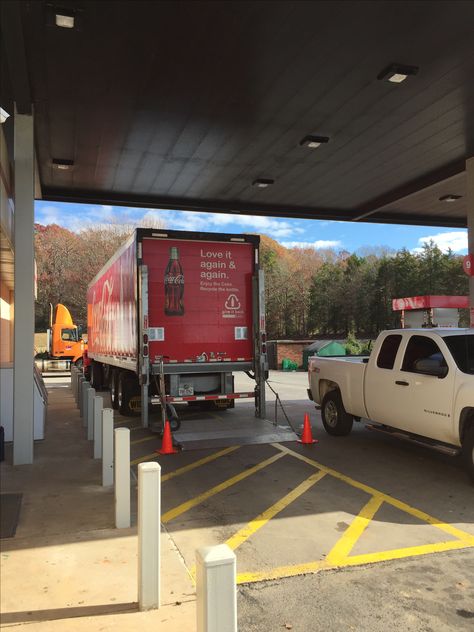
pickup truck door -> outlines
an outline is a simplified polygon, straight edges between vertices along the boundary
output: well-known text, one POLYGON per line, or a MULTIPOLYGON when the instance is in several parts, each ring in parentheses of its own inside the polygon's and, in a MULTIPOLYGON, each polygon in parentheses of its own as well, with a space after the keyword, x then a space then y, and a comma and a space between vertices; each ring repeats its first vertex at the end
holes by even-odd
POLYGON ((400 349, 403 336, 399 334, 389 334, 384 337, 377 353, 371 355, 366 369, 364 385, 365 403, 369 418, 378 423, 401 428, 399 411, 400 389, 395 383, 399 378, 396 366, 400 366, 403 351, 400 349))
MULTIPOLYGON (((453 398, 456 370, 450 354, 441 340, 417 333, 409 337, 403 351, 403 358, 399 368, 394 371, 394 381, 391 392, 395 394, 395 421, 392 425, 426 437, 449 443, 453 441, 453 398), (427 360, 431 361, 435 360, 441 367, 445 367, 447 371, 443 377, 424 373, 421 361, 427 360)), ((400 355, 397 359, 397 366, 400 359, 400 355)))

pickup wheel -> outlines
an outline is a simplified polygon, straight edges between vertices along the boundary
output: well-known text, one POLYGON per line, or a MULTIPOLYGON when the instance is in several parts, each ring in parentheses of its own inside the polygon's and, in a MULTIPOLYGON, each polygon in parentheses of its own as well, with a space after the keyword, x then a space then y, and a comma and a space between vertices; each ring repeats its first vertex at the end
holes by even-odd
POLYGON ((467 429, 465 433, 463 442, 462 446, 462 450, 464 462, 466 469, 472 481, 474 482, 474 423, 471 423, 467 429))
POLYGON ((349 414, 345 411, 340 393, 338 390, 334 390, 327 393, 324 397, 322 403, 322 419, 325 430, 331 435, 338 436, 343 436, 347 435, 351 432, 353 424, 353 416, 349 414))

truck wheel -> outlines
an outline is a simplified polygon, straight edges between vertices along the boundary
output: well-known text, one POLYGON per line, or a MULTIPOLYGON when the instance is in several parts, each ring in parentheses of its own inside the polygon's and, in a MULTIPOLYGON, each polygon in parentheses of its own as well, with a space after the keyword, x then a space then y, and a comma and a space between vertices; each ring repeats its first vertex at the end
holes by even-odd
POLYGON ((119 370, 113 369, 110 376, 110 387, 111 405, 113 410, 118 410, 118 386, 119 370))
POLYGON ((462 450, 464 462, 466 469, 472 481, 474 482, 474 423, 471 423, 467 429, 465 433, 463 442, 462 446, 462 450))
POLYGON ((170 423, 170 428, 172 432, 179 430, 181 423, 175 408, 172 404, 166 403, 166 411, 167 417, 170 423))
POLYGON ((136 416, 138 412, 130 407, 130 402, 133 397, 137 395, 137 382, 133 375, 128 374, 125 372, 120 372, 118 378, 118 384, 117 401, 119 413, 125 416, 136 416))
POLYGON ((91 384, 94 389, 98 391, 102 389, 103 385, 103 369, 101 364, 93 360, 91 367, 91 384))
POLYGON ((350 434, 353 424, 353 416, 349 414, 345 411, 340 393, 338 390, 334 390, 327 393, 324 397, 322 403, 322 419, 325 430, 331 435, 338 436, 344 436, 350 434))

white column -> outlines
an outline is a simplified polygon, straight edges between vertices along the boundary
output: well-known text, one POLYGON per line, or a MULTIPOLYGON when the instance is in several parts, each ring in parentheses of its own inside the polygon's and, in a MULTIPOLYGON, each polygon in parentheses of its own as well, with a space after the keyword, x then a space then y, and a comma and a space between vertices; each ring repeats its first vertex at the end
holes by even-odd
POLYGON ((113 409, 105 408, 102 413, 102 486, 112 486, 114 481, 113 468, 113 409))
POLYGON ((196 602, 197 632, 237 632, 237 604, 236 581, 236 557, 233 551, 226 544, 209 547, 202 547, 196 551, 196 602))
POLYGON ((100 395, 95 397, 94 406, 94 450, 93 454, 95 459, 100 459, 102 455, 102 421, 103 403, 103 399, 100 395))
POLYGON ((87 440, 93 440, 94 416, 95 389, 91 387, 87 392, 87 440))
POLYGON ((33 410, 34 392, 33 361, 34 341, 34 128, 32 115, 21 115, 14 112, 14 173, 15 193, 14 197, 15 215, 14 243, 15 255, 14 271, 15 277, 14 304, 14 380, 13 403, 13 465, 29 464, 33 462, 33 410))
POLYGON ((161 466, 155 462, 146 462, 138 465, 138 601, 140 611, 160 608, 160 531, 161 509, 161 466))
POLYGON ((115 524, 116 528, 130 528, 130 430, 127 428, 118 428, 114 430, 114 480, 115 502, 115 524))
MULTIPOLYGON (((467 215, 468 237, 468 253, 474 256, 474 156, 466 160, 466 180, 467 190, 466 203, 467 215)), ((474 276, 469 276, 470 318, 470 326, 474 328, 474 276)))

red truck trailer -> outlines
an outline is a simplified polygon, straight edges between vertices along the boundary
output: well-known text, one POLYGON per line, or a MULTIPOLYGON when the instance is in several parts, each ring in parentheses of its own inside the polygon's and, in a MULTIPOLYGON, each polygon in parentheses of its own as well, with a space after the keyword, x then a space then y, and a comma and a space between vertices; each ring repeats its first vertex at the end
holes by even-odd
POLYGON ((235 235, 147 229, 138 228, 91 282, 88 289, 88 355, 91 360, 91 381, 94 388, 110 387, 112 406, 123 414, 141 413, 143 426, 162 428, 167 408, 176 429, 180 424, 173 406, 182 401, 201 406, 232 407, 237 398, 255 398, 256 417, 265 417, 265 382, 268 372, 266 357, 263 273, 259 268, 259 237, 252 235, 235 235), (235 393, 233 373, 237 371, 244 371, 256 381, 253 392, 235 393), (160 405, 162 414, 160 424, 148 424, 148 409, 154 405, 160 405))

